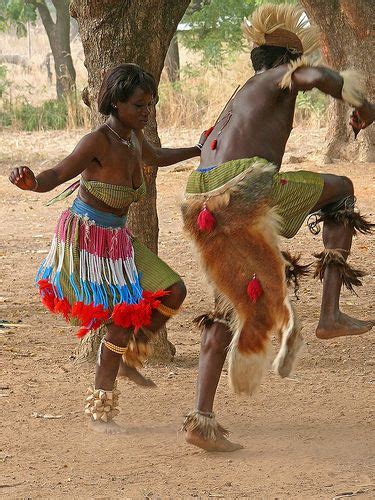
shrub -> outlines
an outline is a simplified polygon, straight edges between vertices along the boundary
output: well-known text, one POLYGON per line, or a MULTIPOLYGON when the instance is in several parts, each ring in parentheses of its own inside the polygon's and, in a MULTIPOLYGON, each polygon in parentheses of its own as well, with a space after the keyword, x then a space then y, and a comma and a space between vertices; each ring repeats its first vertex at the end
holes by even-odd
POLYGON ((0 114, 0 126, 5 127, 12 127, 18 129, 27 131, 48 130, 55 130, 68 128, 79 127, 87 124, 88 120, 87 112, 82 105, 78 104, 76 99, 52 100, 45 101, 39 106, 33 106, 24 98, 13 103, 9 100, 3 102, 3 108, 0 114))

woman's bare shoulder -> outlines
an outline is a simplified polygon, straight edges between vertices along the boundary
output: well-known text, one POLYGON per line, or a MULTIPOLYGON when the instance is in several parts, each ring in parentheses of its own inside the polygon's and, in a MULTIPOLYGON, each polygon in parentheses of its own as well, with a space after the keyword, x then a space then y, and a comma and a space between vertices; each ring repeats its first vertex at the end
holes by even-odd
POLYGON ((82 138, 77 145, 77 149, 96 152, 104 152, 110 147, 110 142, 108 137, 102 125, 96 129, 90 132, 84 136, 82 138))

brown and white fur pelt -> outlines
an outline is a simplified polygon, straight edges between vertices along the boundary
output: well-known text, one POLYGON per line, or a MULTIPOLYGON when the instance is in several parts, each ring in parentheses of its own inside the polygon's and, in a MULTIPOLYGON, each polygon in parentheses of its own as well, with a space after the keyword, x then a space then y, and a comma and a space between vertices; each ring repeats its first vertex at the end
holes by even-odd
POLYGON ((230 384, 235 393, 252 394, 257 387, 268 364, 268 357, 271 346, 271 334, 278 333, 281 339, 280 350, 274 362, 274 369, 282 378, 290 374, 297 351, 301 344, 301 335, 287 293, 285 278, 285 261, 279 249, 277 232, 278 220, 276 213, 269 205, 266 198, 257 199, 253 192, 253 199, 231 192, 229 204, 214 213, 217 224, 212 232, 201 232, 197 226, 197 218, 203 203, 196 199, 187 199, 182 207, 185 229, 195 243, 208 278, 218 292, 221 309, 233 310, 231 325, 233 336, 229 352, 229 374, 230 384), (255 272, 264 292, 254 304, 247 295, 247 286, 255 272))

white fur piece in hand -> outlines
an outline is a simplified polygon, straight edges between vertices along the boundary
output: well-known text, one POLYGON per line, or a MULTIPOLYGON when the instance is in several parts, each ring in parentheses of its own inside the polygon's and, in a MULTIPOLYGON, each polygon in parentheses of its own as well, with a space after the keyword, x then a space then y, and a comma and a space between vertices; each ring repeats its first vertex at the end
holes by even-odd
POLYGON ((349 69, 339 73, 343 80, 342 95, 342 99, 352 106, 355 107, 360 107, 363 103, 365 99, 364 95, 365 87, 365 83, 363 74, 355 70, 349 69))

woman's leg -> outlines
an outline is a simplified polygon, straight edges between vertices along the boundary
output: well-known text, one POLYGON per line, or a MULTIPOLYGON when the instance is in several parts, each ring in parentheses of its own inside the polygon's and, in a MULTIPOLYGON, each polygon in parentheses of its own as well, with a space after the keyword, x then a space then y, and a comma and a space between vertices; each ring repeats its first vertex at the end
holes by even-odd
POLYGON ((119 393, 116 387, 116 378, 118 371, 121 358, 121 351, 124 351, 128 343, 131 333, 130 331, 110 323, 107 327, 107 332, 99 348, 96 367, 95 382, 94 388, 88 390, 88 396, 86 400, 86 407, 85 411, 90 418, 90 425, 96 432, 111 433, 117 433, 123 430, 112 420, 118 412, 117 406, 119 393))
POLYGON ((146 328, 139 331, 134 338, 136 346, 132 338, 131 343, 131 347, 135 347, 136 351, 130 350, 124 358, 120 362, 120 375, 125 375, 130 374, 130 379, 143 386, 151 387, 156 385, 151 380, 143 377, 136 369, 140 364, 141 359, 136 355, 139 347, 141 350, 141 356, 146 357, 147 350, 143 347, 147 345, 147 349, 152 335, 157 333, 173 315, 177 313, 186 296, 186 288, 182 280, 180 280, 166 289, 169 293, 161 299, 162 303, 158 310, 154 310, 151 317, 151 324, 146 328))

